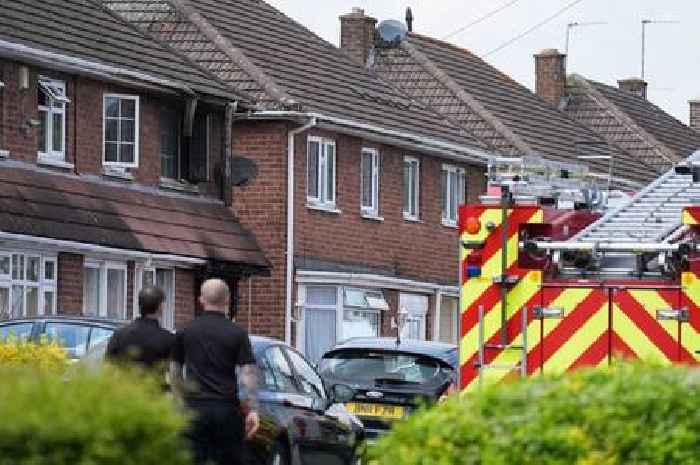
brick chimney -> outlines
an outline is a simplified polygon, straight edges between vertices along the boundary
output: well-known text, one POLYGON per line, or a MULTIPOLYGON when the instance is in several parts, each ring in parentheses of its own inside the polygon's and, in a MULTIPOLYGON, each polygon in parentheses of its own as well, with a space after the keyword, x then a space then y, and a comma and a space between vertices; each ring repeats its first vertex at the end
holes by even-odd
POLYGON ((630 79, 619 80, 618 83, 619 89, 629 92, 633 93, 645 99, 647 98, 647 88, 648 84, 643 80, 639 78, 628 78, 630 79))
POLYGON ((689 123, 690 127, 696 130, 696 131, 700 131, 700 99, 697 99, 689 101, 690 111, 690 116, 689 123))
POLYGON ((556 49, 546 49, 535 55, 536 77, 536 94, 548 102, 554 107, 559 107, 562 99, 565 94, 566 78, 566 55, 561 53, 556 49))
POLYGON ((362 65, 366 66, 370 50, 374 43, 376 19, 365 15, 363 9, 354 6, 351 13, 340 16, 341 27, 340 40, 340 48, 348 54, 353 60, 362 65))

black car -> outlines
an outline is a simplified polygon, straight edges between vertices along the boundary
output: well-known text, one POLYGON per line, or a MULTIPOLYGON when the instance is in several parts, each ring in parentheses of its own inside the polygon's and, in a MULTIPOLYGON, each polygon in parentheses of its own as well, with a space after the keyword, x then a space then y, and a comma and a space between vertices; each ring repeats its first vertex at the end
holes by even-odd
POLYGON ((120 320, 112 320, 84 317, 54 316, 41 316, 28 318, 0 321, 0 340, 4 340, 10 336, 23 340, 39 341, 44 340, 56 342, 65 350, 68 357, 73 360, 79 359, 93 347, 110 338, 115 330, 128 322, 120 320))
MULTIPOLYGON (((331 386, 323 383, 322 379, 302 355, 282 342, 267 338, 252 336, 251 340, 261 379, 258 394, 261 427, 255 437, 246 444, 247 463, 258 465, 356 465, 361 463, 364 455, 364 431, 360 421, 346 410, 344 403, 352 398, 354 393, 345 385, 331 386)), ((94 367, 103 362, 106 345, 106 341, 90 351, 81 363, 94 367)))
POLYGON ((455 345, 433 342, 411 340, 399 342, 394 338, 354 338, 339 344, 325 354, 319 363, 319 372, 328 385, 340 383, 349 385, 356 392, 353 400, 345 405, 348 409, 363 421, 368 440, 373 440, 389 429, 394 421, 401 419, 423 404, 435 402, 455 389, 457 377, 458 351, 455 345))

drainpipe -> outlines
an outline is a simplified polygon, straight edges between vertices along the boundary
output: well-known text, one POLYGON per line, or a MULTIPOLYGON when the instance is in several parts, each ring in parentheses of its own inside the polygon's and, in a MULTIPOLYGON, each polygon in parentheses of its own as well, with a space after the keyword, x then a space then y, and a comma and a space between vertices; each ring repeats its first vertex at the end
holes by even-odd
POLYGON ((304 126, 288 131, 287 160, 287 235, 286 258, 286 282, 285 305, 285 342, 291 345, 292 337, 292 307, 294 256, 294 187, 295 189, 294 173, 295 136, 317 125, 317 117, 312 117, 304 126))

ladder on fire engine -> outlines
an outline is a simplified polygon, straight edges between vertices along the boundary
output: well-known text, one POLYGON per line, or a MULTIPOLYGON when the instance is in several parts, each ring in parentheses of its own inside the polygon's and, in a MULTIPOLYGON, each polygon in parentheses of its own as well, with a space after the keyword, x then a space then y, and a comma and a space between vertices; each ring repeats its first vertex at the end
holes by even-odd
POLYGON ((678 167, 696 167, 700 162, 700 150, 683 162, 658 178, 635 196, 627 203, 608 213, 570 240, 577 242, 607 241, 637 243, 645 243, 668 242, 676 238, 681 225, 682 209, 700 200, 700 184, 694 182, 690 169, 683 170, 678 167))
POLYGON ((478 308, 478 359, 476 363, 478 370, 479 385, 482 386, 484 381, 485 371, 490 370, 498 370, 508 372, 519 371, 520 377, 527 377, 527 359, 528 351, 527 340, 528 312, 526 307, 521 308, 521 340, 519 344, 491 344, 487 342, 486 337, 485 310, 482 304, 478 308), (490 354, 494 352, 497 354, 495 360, 500 353, 520 350, 520 358, 519 362, 512 364, 487 363, 486 361, 490 354))

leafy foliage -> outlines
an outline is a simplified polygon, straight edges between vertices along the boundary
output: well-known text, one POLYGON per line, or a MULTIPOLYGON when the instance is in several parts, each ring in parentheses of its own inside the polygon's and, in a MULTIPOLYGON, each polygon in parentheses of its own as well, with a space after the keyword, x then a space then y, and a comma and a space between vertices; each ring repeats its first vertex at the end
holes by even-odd
POLYGON ((67 366, 67 360, 65 352, 57 343, 42 342, 38 344, 28 341, 11 337, 6 340, 0 340, 0 366, 8 366, 17 367, 21 366, 39 368, 37 369, 52 371, 60 371, 67 366))
POLYGON ((139 374, 108 367, 96 372, 71 371, 67 374, 24 367, 0 367, 0 465, 184 465, 191 462, 181 433, 186 423, 186 418, 163 393, 157 381, 139 374))
POLYGON ((372 462, 377 465, 544 465, 671 465, 700 465, 700 372, 682 367, 653 367, 636 364, 619 364, 609 370, 583 370, 568 376, 551 379, 532 379, 526 382, 490 387, 481 392, 454 398, 432 409, 427 409, 396 425, 395 429, 371 450, 372 462))

